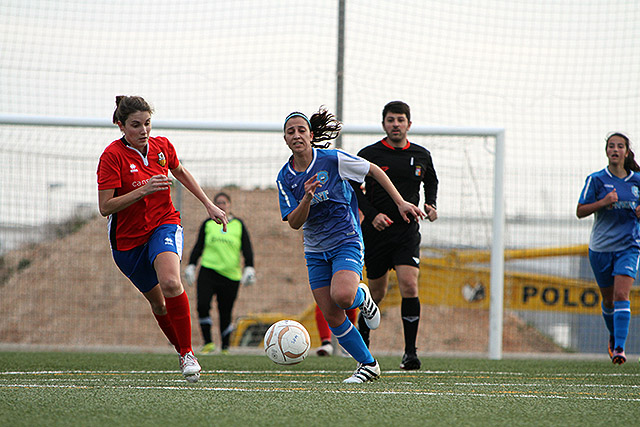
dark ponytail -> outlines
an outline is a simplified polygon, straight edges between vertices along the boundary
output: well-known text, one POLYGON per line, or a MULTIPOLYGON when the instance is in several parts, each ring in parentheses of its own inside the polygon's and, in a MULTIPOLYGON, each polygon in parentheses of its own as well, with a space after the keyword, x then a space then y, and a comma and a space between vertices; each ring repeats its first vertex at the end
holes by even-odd
POLYGON ((115 98, 116 107, 113 114, 113 123, 116 124, 121 123, 124 125, 130 114, 140 111, 146 111, 153 115, 153 109, 142 97, 136 96, 126 96, 120 95, 115 98))
POLYGON ((342 125, 333 114, 329 113, 327 109, 321 106, 318 112, 314 113, 309 119, 305 114, 296 111, 289 114, 285 120, 284 124, 285 128, 288 120, 294 117, 302 117, 308 123, 310 132, 313 133, 313 138, 311 141, 311 146, 315 148, 328 148, 330 144, 330 141, 319 145, 318 142, 325 141, 329 141, 338 137, 341 131, 342 125))
POLYGON ((607 144, 612 137, 617 136, 621 138, 625 141, 626 151, 627 149, 627 155, 624 162, 624 167, 628 174, 630 171, 636 172, 640 172, 640 167, 635 160, 635 156, 633 151, 631 150, 629 138, 624 134, 619 132, 615 132, 608 135, 606 139, 607 144))
POLYGON ((329 113, 327 109, 323 107, 320 107, 319 111, 315 113, 310 117, 309 121, 311 125, 311 130, 314 136, 312 142, 312 146, 319 148, 326 148, 330 145, 330 141, 323 144, 316 144, 319 142, 332 140, 338 137, 341 131, 342 125, 333 114, 329 113))

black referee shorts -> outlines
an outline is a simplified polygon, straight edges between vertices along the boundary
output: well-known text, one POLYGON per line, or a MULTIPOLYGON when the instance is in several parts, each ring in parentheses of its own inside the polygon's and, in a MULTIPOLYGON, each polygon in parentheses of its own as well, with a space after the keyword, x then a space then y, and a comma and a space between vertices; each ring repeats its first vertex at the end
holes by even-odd
POLYGON ((371 226, 367 227, 363 227, 363 238, 365 246, 365 265, 367 278, 372 279, 376 279, 382 276, 398 265, 407 265, 419 268, 421 235, 417 224, 411 224, 411 227, 404 227, 398 230, 393 226, 381 232, 377 231, 371 226))

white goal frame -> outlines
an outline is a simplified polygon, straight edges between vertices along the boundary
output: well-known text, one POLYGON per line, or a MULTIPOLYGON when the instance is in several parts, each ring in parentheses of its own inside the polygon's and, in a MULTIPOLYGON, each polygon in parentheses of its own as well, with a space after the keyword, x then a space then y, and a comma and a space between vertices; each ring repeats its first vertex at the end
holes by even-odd
MULTIPOLYGON (((495 139, 492 232, 492 241, 490 271, 490 297, 488 357, 495 360, 502 359, 503 316, 504 304, 504 231, 505 224, 504 191, 505 133, 504 128, 486 127, 458 127, 412 126, 410 134, 425 136, 459 136, 490 137, 495 139)), ((154 128, 178 130, 201 131, 250 132, 282 132, 282 123, 277 123, 169 120, 154 120, 154 128)), ((0 114, 0 125, 51 126, 112 128, 113 124, 110 120, 102 118, 24 115, 0 114)), ((352 125, 344 124, 341 134, 380 135, 380 125, 352 125)))
MULTIPOLYGON (((411 135, 430 136, 458 136, 491 137, 495 139, 494 163, 493 208, 492 221, 492 240, 490 270, 490 296, 488 359, 498 360, 502 358, 503 319, 504 303, 504 236, 505 220, 504 195, 505 129, 501 128, 417 126, 411 126, 411 135)), ((350 126, 345 124, 341 134, 363 134, 380 135, 380 125, 356 125, 350 126)))

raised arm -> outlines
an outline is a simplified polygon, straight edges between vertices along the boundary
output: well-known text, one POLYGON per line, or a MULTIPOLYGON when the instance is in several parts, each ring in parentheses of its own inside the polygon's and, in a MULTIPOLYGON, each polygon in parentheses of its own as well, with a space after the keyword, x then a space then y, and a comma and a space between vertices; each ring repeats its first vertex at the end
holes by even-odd
POLYGON ((184 187, 188 189, 204 206, 207 211, 209 216, 217 223, 223 225, 223 231, 226 231, 226 225, 228 222, 226 215, 222 209, 218 208, 207 196, 191 173, 180 163, 176 168, 171 170, 172 173, 177 180, 182 183, 184 187))
POLYGON ((417 221, 425 217, 425 213, 421 211, 418 207, 404 200, 385 172, 379 167, 373 163, 371 163, 369 173, 366 175, 373 177, 387 192, 392 199, 396 204, 403 219, 407 222, 411 221, 409 215, 415 218, 417 221))
POLYGON ((316 190, 323 185, 317 180, 317 174, 316 174, 304 183, 305 194, 299 204, 287 217, 287 221, 292 228, 297 230, 305 223, 309 213, 312 200, 316 190))
POLYGON ((146 196, 157 191, 169 190, 170 186, 170 181, 167 176, 160 174, 151 177, 145 185, 121 196, 115 196, 115 189, 107 189, 98 191, 99 212, 105 217, 123 210, 132 205, 146 196))
POLYGON ((610 192, 603 198, 595 202, 587 204, 578 204, 576 211, 577 217, 581 219, 590 215, 593 213, 618 201, 618 197, 615 188, 610 192))

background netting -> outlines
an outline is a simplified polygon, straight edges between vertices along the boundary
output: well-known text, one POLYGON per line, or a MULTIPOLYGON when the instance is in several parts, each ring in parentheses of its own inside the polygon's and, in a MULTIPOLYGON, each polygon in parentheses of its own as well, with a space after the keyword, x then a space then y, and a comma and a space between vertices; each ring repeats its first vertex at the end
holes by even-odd
MULTIPOLYGON (((400 98, 411 106, 413 125, 499 127, 506 128, 505 195, 507 249, 556 248, 587 243, 592 219, 577 221, 574 210, 586 175, 605 166, 604 139, 610 131, 625 131, 634 142, 639 134, 640 6, 636 1, 460 1, 350 1, 346 2, 343 121, 347 124, 379 124, 384 103, 400 98)), ((0 3, 0 114, 111 118, 116 94, 136 94, 145 97, 156 108, 155 120, 228 121, 242 123, 279 123, 294 109, 311 115, 321 104, 335 112, 338 3, 305 1, 176 2, 7 1, 0 3)), ((95 129, 1 125, 0 130, 0 239, 3 324, 0 328, 0 342, 79 345, 123 343, 137 328, 107 328, 114 318, 133 325, 140 311, 140 324, 154 326, 145 302, 119 274, 109 257, 104 221, 97 218, 95 172, 98 157, 108 143, 120 136, 117 128, 95 129), (98 250, 92 261, 79 256, 93 253, 79 243, 98 250), (81 240, 66 233, 80 228, 81 240), (92 234, 81 224, 96 224, 92 234), (67 292, 71 282, 84 286, 67 292), (65 327, 72 333, 55 335, 65 327)), ((453 249, 490 249, 494 142, 491 138, 415 137, 410 139, 430 149, 442 184, 439 193, 440 220, 423 226, 426 257, 453 249)), ((582 252, 535 258, 529 253, 507 263, 507 270, 531 275, 517 280, 514 308, 508 300, 506 322, 533 326, 557 343, 581 352, 601 351, 606 341, 602 320, 583 289, 568 282, 592 279, 582 252), (534 307, 523 305, 537 299, 534 307)), ((233 187, 238 217, 276 205, 255 205, 240 189, 261 195, 273 188, 275 177, 289 153, 279 133, 155 131, 172 139, 183 162, 206 188, 233 187)), ((287 293, 299 299, 261 307, 261 288, 242 294, 235 315, 281 311, 297 313, 311 301, 302 262, 287 293)), ((455 321, 466 329, 485 325, 447 310, 447 301, 430 306, 428 314, 441 329, 455 321)), ((203 215, 202 209, 184 213, 186 256, 203 215)), ((277 207, 264 240, 302 239, 279 224, 277 207)), ((352 153, 384 136, 343 135, 343 148, 352 153)), ((291 265, 288 255, 268 250, 258 262, 270 266, 291 265)), ((468 338, 468 330, 442 344, 431 337, 432 350, 449 351, 468 338)), ((287 281, 264 268, 260 279, 263 284, 287 281)), ((634 319, 627 351, 640 351, 634 319)), ((153 346, 163 342, 158 331, 153 340, 125 343, 153 346)), ((485 269, 485 258, 464 265, 485 269)), ((175 195, 188 206, 190 195, 175 195)))

